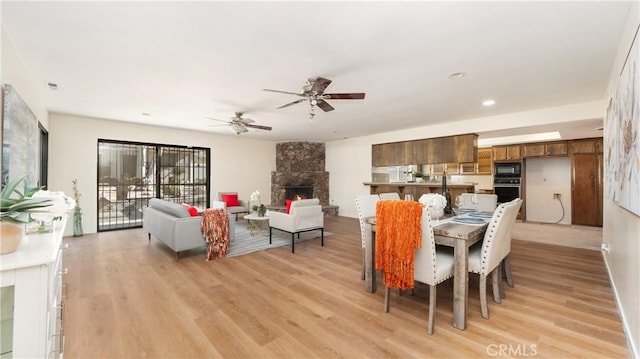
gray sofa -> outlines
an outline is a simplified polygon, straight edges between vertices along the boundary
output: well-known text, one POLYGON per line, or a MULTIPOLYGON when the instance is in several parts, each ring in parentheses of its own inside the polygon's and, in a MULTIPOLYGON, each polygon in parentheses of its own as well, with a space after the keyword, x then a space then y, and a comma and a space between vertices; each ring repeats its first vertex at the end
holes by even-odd
MULTIPOLYGON (((179 252, 207 246, 201 231, 201 216, 192 217, 183 205, 156 198, 149 199, 149 206, 143 209, 143 229, 147 231, 149 240, 151 239, 151 235, 163 242, 175 252, 176 261, 179 260, 179 252)), ((230 242, 235 236, 235 222, 231 214, 229 214, 230 234, 230 242)))

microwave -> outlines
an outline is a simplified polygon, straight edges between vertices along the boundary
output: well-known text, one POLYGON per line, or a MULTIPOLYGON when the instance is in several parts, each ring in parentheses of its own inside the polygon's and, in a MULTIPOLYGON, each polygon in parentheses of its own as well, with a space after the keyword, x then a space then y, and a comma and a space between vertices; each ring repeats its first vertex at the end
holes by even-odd
POLYGON ((494 163, 494 178, 507 177, 521 177, 521 165, 520 161, 515 163, 494 163))

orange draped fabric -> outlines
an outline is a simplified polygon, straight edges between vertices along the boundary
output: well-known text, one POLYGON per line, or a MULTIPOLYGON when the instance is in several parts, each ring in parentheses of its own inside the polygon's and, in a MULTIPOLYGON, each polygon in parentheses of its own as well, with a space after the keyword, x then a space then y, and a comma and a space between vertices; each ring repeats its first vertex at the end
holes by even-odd
POLYGON ((206 261, 216 258, 223 257, 228 253, 230 240, 229 233, 229 218, 225 209, 207 209, 202 213, 201 229, 208 247, 206 261))
POLYGON ((383 282, 387 287, 405 289, 414 288, 414 269, 415 249, 422 246, 421 218, 423 205, 418 202, 399 200, 384 200, 378 202, 376 206, 376 233, 375 268, 383 271, 383 282))

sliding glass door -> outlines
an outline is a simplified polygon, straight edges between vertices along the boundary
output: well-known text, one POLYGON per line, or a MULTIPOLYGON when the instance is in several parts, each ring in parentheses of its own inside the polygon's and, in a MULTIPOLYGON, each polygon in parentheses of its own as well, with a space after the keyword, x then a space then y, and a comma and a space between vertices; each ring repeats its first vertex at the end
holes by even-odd
POLYGON ((142 209, 147 206, 150 198, 159 198, 178 203, 185 203, 203 208, 209 207, 209 159, 210 149, 200 148, 107 140, 99 139, 98 144, 98 231, 102 231, 140 227, 142 223, 142 209))

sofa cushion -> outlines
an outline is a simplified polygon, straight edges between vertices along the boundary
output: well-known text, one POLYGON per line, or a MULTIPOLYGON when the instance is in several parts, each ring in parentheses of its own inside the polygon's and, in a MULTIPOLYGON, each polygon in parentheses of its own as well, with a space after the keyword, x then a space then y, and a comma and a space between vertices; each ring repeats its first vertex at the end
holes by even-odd
POLYGON ((163 212, 174 216, 180 218, 186 218, 191 217, 188 210, 180 204, 166 201, 161 199, 155 198, 149 199, 149 206, 163 212))
POLYGON ((181 205, 186 208, 190 215, 191 216, 193 217, 198 216, 198 209, 195 207, 185 203, 182 203, 181 205))
POLYGON ((222 197, 222 201, 224 201, 228 207, 232 207, 241 205, 239 203, 237 194, 222 194, 221 197, 222 197))
POLYGON ((290 212, 290 208, 293 201, 292 199, 287 199, 285 200, 286 206, 286 212, 284 213, 289 214, 290 212))

